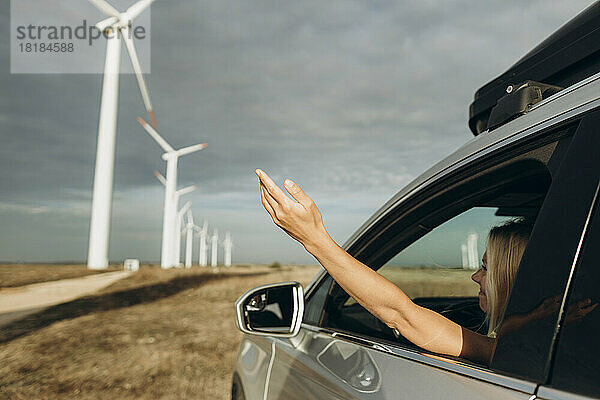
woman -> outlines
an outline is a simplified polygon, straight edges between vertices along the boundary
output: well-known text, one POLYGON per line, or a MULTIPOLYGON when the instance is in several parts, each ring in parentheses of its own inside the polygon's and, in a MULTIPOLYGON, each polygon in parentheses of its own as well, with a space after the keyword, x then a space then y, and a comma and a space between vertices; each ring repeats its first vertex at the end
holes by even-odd
POLYGON ((511 288, 514 282, 519 264, 530 235, 532 226, 527 220, 513 220, 502 225, 494 227, 489 232, 486 252, 484 254, 482 267, 470 277, 480 286, 479 297, 479 306, 486 315, 486 319, 488 323, 488 337, 496 337, 511 288), (494 266, 488 270, 488 265, 494 266))
POLYGON ((481 309, 486 313, 489 324, 488 335, 482 335, 466 329, 435 312, 417 305, 397 286, 348 254, 334 242, 325 229, 321 215, 314 202, 295 183, 288 179, 284 183, 286 189, 296 201, 290 199, 262 170, 256 170, 260 183, 261 202, 274 222, 293 238, 300 242, 319 262, 345 291, 370 312, 391 328, 395 329, 403 336, 421 348, 440 354, 464 357, 475 361, 488 362, 492 356, 496 342, 495 338, 520 260, 527 242, 531 228, 530 223, 516 222, 494 228, 490 232, 487 251, 484 255, 482 268, 473 275, 472 279, 480 285, 479 302, 481 309))

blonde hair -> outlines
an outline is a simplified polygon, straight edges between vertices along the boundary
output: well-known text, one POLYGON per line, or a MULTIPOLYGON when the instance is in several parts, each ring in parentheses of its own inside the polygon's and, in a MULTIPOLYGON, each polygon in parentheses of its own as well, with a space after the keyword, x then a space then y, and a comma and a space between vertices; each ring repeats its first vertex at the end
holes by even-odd
POLYGON ((487 261, 486 286, 487 305, 488 336, 495 337, 501 324, 505 309, 517 272, 518 268, 532 229, 532 222, 525 219, 516 219, 492 228, 489 233, 486 253, 487 261))

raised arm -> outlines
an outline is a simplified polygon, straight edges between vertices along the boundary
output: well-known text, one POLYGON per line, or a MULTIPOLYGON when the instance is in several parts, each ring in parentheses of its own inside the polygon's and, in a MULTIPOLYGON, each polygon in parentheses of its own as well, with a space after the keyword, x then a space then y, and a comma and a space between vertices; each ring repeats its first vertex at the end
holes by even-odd
POLYGON ((301 243, 309 253, 313 255, 341 287, 359 303, 388 326, 396 329, 406 338, 423 349, 446 355, 459 356, 478 361, 486 362, 490 360, 495 340, 466 329, 435 312, 417 305, 396 285, 351 256, 335 243, 325 229, 321 214, 312 199, 304 193, 300 187, 289 179, 285 181, 285 188, 294 199, 290 199, 262 170, 256 170, 260 183, 261 200, 263 205, 275 223, 289 235, 301 243))

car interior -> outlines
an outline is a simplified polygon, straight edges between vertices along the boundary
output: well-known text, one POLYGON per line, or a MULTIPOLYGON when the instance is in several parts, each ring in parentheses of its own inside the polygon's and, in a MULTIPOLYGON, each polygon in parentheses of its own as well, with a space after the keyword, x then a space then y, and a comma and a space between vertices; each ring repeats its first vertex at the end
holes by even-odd
MULTIPOLYGON (((474 179, 468 179, 448 190, 422 202, 420 206, 408 211, 411 215, 406 215, 401 220, 414 220, 413 225, 409 227, 391 224, 384 235, 385 243, 380 239, 377 253, 373 252, 371 258, 373 262, 366 264, 377 270, 395 255, 412 243, 445 222, 475 207, 494 208, 496 216, 511 217, 535 218, 541 207, 551 182, 551 177, 544 162, 531 159, 521 159, 490 170, 474 179)), ((330 299, 321 318, 325 327, 348 332, 414 348, 418 348, 375 317, 356 302, 347 302, 349 295, 335 282, 330 289, 330 299)), ((484 315, 479 306, 478 297, 421 297, 412 299, 417 304, 435 311, 464 327, 482 334, 488 333, 484 315)))

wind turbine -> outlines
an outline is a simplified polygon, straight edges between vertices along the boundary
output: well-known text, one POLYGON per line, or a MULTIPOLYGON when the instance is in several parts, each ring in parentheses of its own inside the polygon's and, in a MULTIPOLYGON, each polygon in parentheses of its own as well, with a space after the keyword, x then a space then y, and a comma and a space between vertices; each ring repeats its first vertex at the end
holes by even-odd
POLYGON ((226 235, 223 244, 222 244, 224 248, 224 263, 225 267, 230 267, 231 265, 231 255, 233 244, 229 230, 228 232, 227 230, 226 235))
POLYGON ((178 211, 177 215, 176 226, 176 230, 177 234, 175 238, 176 239, 175 244, 175 256, 174 265, 179 267, 180 265, 181 242, 182 228, 182 223, 184 215, 188 212, 191 206, 191 201, 189 201, 178 211))
MULTIPOLYGON (((179 201, 180 197, 193 191, 199 187, 196 185, 192 185, 175 191, 174 202, 175 209, 179 209, 179 201)), ((158 180, 166 187, 167 182, 163 175, 156 171, 154 173, 158 180)), ((172 249, 173 249, 172 254, 175 254, 176 242, 170 244, 172 249)), ((175 231, 177 230, 176 225, 176 221, 172 221, 172 230, 175 231)), ((173 265, 178 265, 177 260, 174 260, 173 265)))
POLYGON ((206 143, 194 145, 177 150, 170 146, 158 133, 140 117, 137 118, 139 122, 153 139, 166 151, 162 156, 163 160, 167 161, 167 170, 165 182, 165 196, 164 205, 162 246, 161 255, 161 268, 169 268, 175 265, 175 257, 172 244, 179 233, 175 231, 173 224, 177 215, 177 206, 175 203, 176 198, 177 172, 177 166, 179 157, 204 149, 207 145, 206 143))
POLYGON ((199 253, 199 265, 203 267, 207 267, 207 243, 208 225, 206 220, 204 220, 202 229, 198 231, 200 236, 199 253))
POLYGON ((191 268, 192 266, 193 237, 196 226, 194 223, 193 216, 191 210, 188 210, 187 214, 186 235, 186 243, 185 260, 185 264, 186 268, 191 268))
POLYGON ((215 227, 213 234, 210 241, 211 241, 211 266, 213 267, 217 267, 217 253, 218 235, 218 231, 215 227))
POLYGON ((463 269, 470 269, 469 261, 468 248, 467 244, 465 243, 464 242, 461 246, 462 264, 463 269))
POLYGON ((470 233, 467 237, 467 251, 469 266, 472 269, 477 269, 479 265, 480 260, 479 260, 477 243, 478 239, 477 233, 470 233))
POLYGON ((100 112, 96 160, 95 167, 88 253, 88 269, 105 269, 108 265, 108 251, 114 170, 115 147, 118 106, 121 42, 121 36, 124 40, 133 66, 144 103, 153 125, 156 126, 154 113, 133 40, 130 36, 130 29, 134 19, 144 11, 155 0, 141 0, 131 6, 124 12, 120 12, 104 0, 89 0, 93 5, 109 17, 96 25, 101 32, 106 32, 107 42, 106 54, 100 112))

